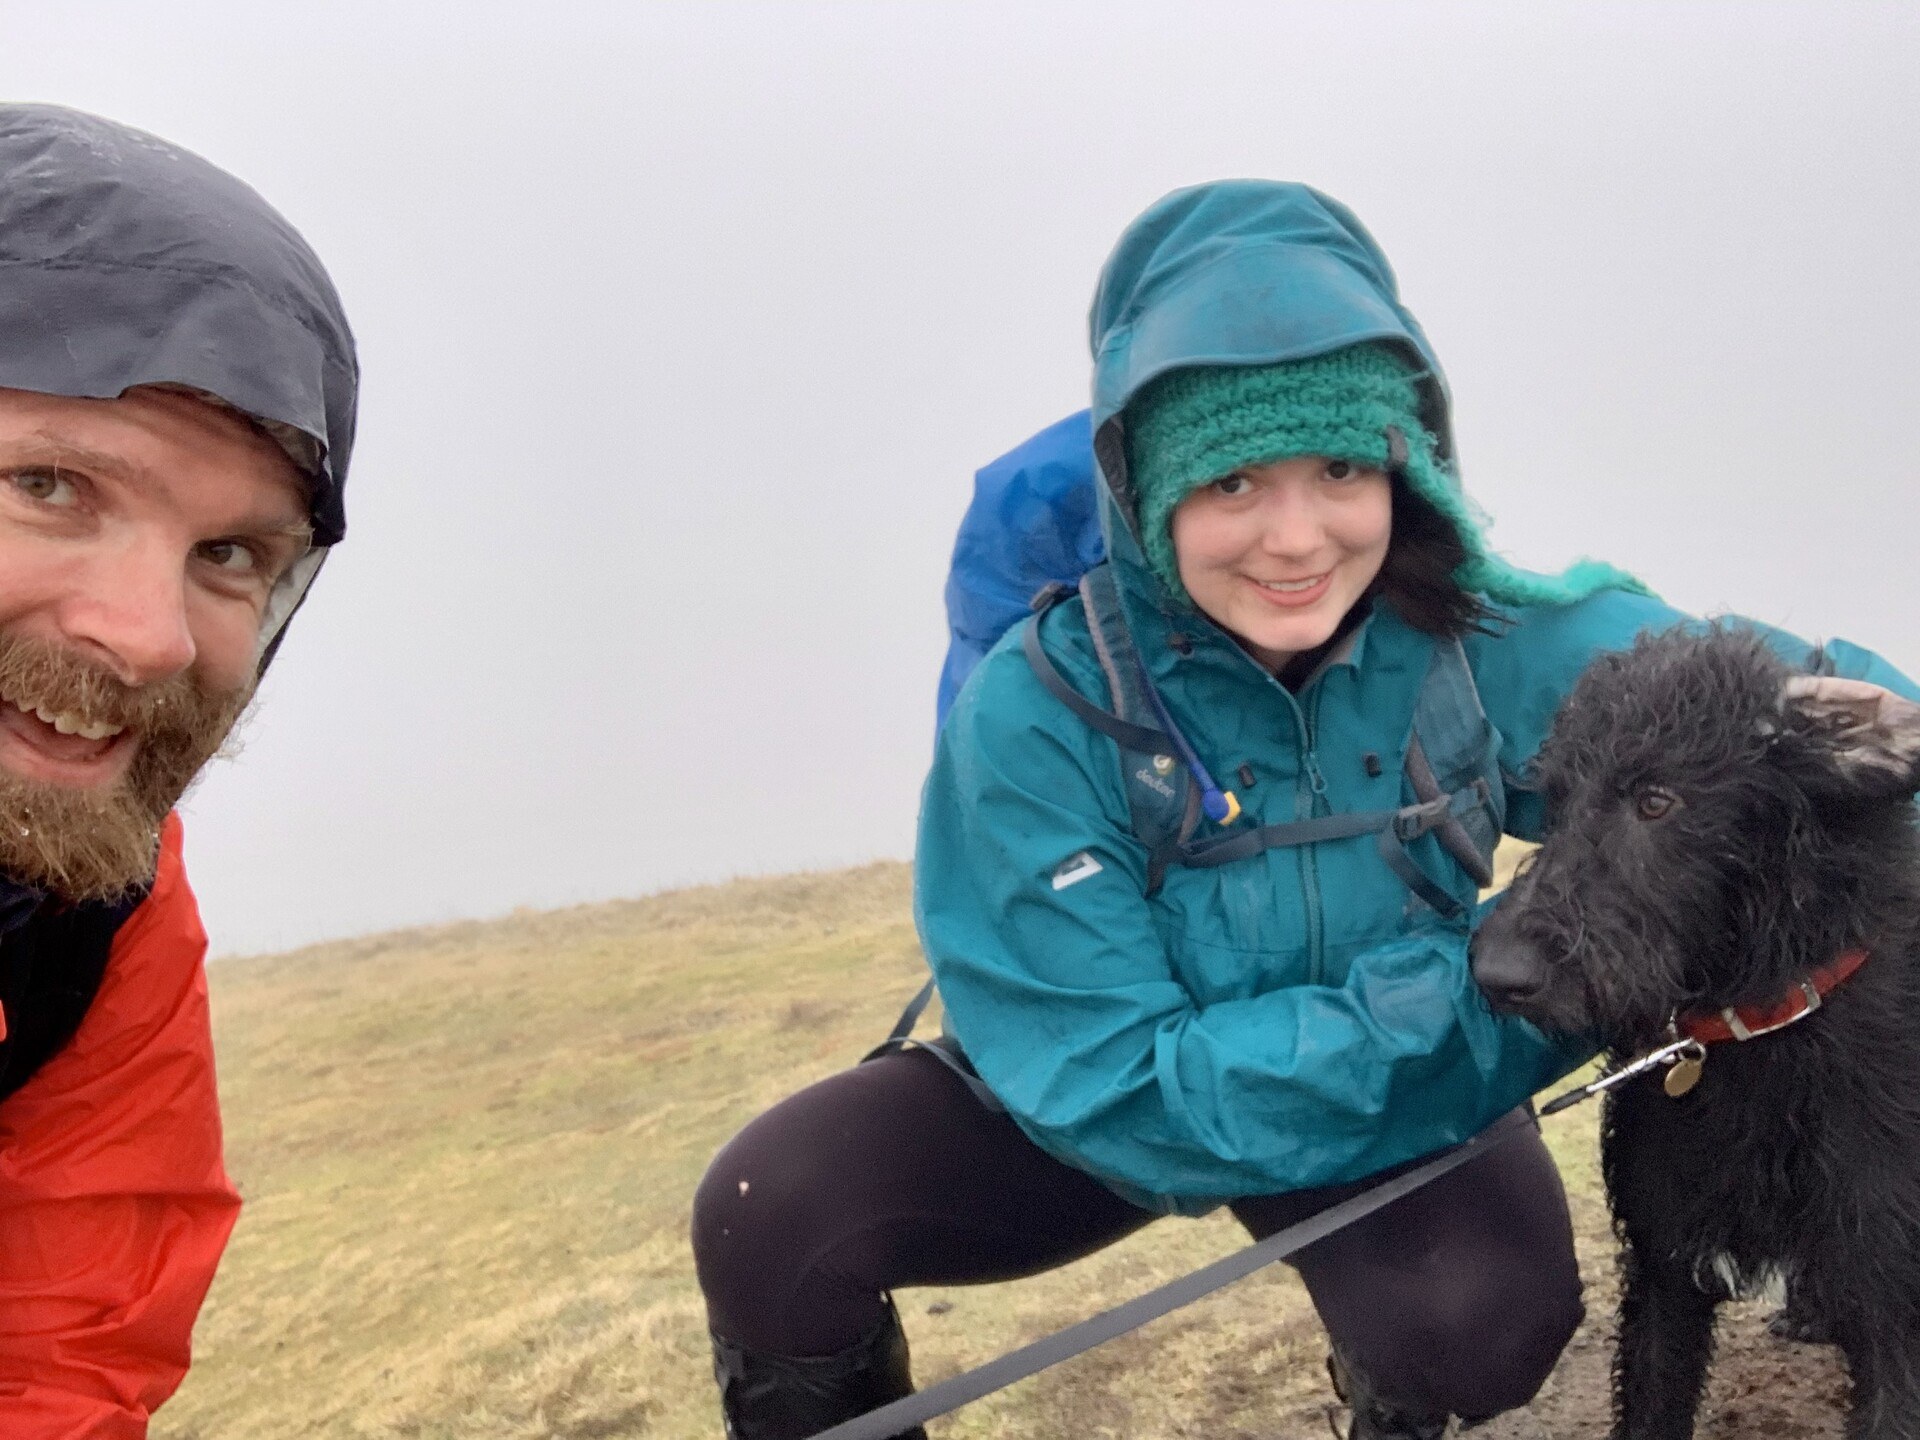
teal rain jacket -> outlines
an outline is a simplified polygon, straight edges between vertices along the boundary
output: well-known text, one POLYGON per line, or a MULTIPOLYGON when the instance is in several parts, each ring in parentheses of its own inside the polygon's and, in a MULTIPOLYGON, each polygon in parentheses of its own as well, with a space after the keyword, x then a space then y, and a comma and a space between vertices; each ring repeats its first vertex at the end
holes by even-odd
MULTIPOLYGON (((1173 868, 1151 896, 1115 743, 1081 723, 1032 673, 1014 629, 975 669, 948 715, 924 793, 916 860, 916 918, 954 1038, 1024 1132, 1044 1149, 1149 1209, 1198 1213, 1226 1199, 1349 1181, 1468 1138, 1591 1054, 1487 1010, 1469 975, 1470 917, 1448 924, 1407 891, 1368 836, 1266 852, 1216 869, 1173 868)), ((1425 368, 1426 421, 1449 465, 1452 451, 1445 379, 1376 245, 1348 211, 1303 186, 1233 181, 1173 194, 1134 224, 1109 261, 1092 310, 1095 430, 1107 543, 1134 638, 1163 699, 1213 775, 1236 776, 1246 826, 1412 803, 1402 766, 1418 692, 1436 642, 1380 604, 1294 694, 1206 618, 1172 599, 1144 564, 1126 497, 1120 431, 1128 398, 1173 367, 1298 359, 1371 339, 1402 344, 1425 368)), ((1685 617, 1646 594, 1512 571, 1495 606, 1509 624, 1463 642, 1497 748, 1504 830, 1537 839, 1542 814, 1523 779, 1560 703, 1592 656, 1685 617)), ((1097 705, 1109 701, 1080 600, 1068 600, 1041 621, 1044 647, 1071 684, 1097 705)), ((1838 671, 1920 694, 1873 656, 1840 642, 1827 650, 1838 671)), ((1474 913, 1474 881, 1428 836, 1415 853, 1474 913)), ((1778 643, 1799 661, 1808 647, 1783 635, 1778 643)))

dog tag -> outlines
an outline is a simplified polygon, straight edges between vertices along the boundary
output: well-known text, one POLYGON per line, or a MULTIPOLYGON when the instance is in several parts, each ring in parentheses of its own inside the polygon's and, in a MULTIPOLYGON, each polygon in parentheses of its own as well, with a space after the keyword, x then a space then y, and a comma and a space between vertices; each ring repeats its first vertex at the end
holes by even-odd
POLYGON ((1690 1092, 1698 1083, 1703 1073, 1705 1053, 1704 1048, 1696 1043, 1693 1049, 1685 1053, 1670 1066, 1663 1080, 1663 1087, 1667 1095, 1673 1098, 1680 1098, 1690 1092))

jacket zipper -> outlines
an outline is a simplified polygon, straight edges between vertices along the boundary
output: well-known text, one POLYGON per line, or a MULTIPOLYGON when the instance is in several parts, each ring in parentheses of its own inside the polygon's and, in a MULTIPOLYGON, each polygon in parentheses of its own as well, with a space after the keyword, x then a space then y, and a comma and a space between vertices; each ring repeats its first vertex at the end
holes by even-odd
MULTIPOLYGON (((1307 711, 1302 709, 1297 697, 1280 687, 1293 711, 1302 745, 1300 774, 1296 789, 1296 819, 1309 819, 1328 812, 1326 781, 1316 754, 1316 737, 1320 687, 1315 684, 1307 711)), ((1308 984, 1323 984, 1324 964, 1323 920, 1315 848, 1311 845, 1295 846, 1307 928, 1308 962, 1308 984)))
MULTIPOLYGON (((1324 984, 1324 925, 1318 877, 1317 852, 1314 845, 1301 846, 1305 867, 1304 881, 1309 921, 1309 971, 1311 984, 1324 984)), ((1326 783, 1317 758, 1317 723, 1321 689, 1316 683, 1310 700, 1305 725, 1306 748, 1303 757, 1304 767, 1310 786, 1310 819, 1329 812, 1326 783)))

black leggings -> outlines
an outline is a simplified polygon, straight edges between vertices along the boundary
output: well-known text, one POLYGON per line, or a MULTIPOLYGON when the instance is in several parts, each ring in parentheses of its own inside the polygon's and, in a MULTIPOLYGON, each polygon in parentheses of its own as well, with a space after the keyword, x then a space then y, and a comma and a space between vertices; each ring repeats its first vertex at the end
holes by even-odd
MULTIPOLYGON (((884 1293, 900 1287, 989 1283, 1044 1272, 1105 1247, 1157 1218, 1037 1148, 1007 1116, 989 1111, 935 1057, 911 1050, 877 1059, 813 1085, 756 1118, 719 1152, 695 1195, 692 1242, 713 1330, 750 1349, 786 1356, 830 1355, 854 1343, 881 1315, 884 1293)), ((1526 1404, 1541 1385, 1583 1315, 1569 1216, 1558 1174, 1536 1130, 1528 1129, 1410 1195, 1300 1252, 1294 1261, 1333 1340, 1402 1406, 1478 1418, 1526 1404)), ((1350 1185, 1239 1200, 1230 1208, 1255 1238, 1271 1234, 1365 1187, 1350 1185)))

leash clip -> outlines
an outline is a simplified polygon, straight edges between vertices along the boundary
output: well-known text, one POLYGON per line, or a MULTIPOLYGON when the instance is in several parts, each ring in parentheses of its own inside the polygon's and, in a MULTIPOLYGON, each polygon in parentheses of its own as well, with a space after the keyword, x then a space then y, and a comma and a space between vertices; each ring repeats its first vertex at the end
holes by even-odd
POLYGON ((1696 1077, 1705 1052, 1700 1042, 1689 1037, 1672 1040, 1612 1071, 1606 1073, 1585 1085, 1564 1093, 1546 1104, 1540 1112, 1543 1117, 1554 1114, 1592 1097, 1606 1092, 1662 1066, 1673 1066, 1676 1062, 1691 1063, 1696 1077))

